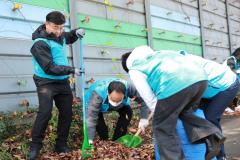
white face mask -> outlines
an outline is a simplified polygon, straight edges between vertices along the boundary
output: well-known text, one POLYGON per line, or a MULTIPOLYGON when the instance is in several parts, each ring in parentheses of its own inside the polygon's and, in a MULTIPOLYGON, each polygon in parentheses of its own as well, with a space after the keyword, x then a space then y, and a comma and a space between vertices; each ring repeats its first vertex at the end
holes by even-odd
POLYGON ((118 102, 113 102, 109 97, 108 100, 109 104, 113 106, 114 107, 118 106, 124 101, 122 100, 118 102))

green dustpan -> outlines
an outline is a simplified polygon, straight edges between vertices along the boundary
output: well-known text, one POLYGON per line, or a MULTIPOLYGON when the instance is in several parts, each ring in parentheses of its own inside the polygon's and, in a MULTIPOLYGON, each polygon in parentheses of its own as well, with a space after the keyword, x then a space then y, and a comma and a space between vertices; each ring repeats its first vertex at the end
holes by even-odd
MULTIPOLYGON (((140 129, 138 129, 137 133, 134 135, 129 134, 121 137, 116 140, 116 142, 118 142, 129 148, 135 148, 139 146, 140 146, 140 145, 142 142, 142 138, 139 136, 138 136, 142 130, 140 129)), ((153 114, 153 112, 149 115, 148 120, 148 121, 152 118, 153 114)))
POLYGON ((128 134, 128 135, 123 136, 117 139, 116 142, 118 142, 129 148, 134 148, 139 147, 142 142, 142 138, 140 136, 128 134))

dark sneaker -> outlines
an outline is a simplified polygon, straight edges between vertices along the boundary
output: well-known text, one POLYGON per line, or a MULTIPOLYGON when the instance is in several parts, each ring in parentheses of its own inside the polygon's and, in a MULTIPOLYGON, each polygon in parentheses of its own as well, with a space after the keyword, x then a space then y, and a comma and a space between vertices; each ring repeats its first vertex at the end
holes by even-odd
POLYGON ((36 160, 39 155, 40 151, 40 148, 38 147, 30 147, 30 150, 27 157, 27 160, 36 160))
POLYGON ((65 146, 55 146, 55 152, 60 153, 68 153, 72 151, 67 145, 63 145, 65 146))

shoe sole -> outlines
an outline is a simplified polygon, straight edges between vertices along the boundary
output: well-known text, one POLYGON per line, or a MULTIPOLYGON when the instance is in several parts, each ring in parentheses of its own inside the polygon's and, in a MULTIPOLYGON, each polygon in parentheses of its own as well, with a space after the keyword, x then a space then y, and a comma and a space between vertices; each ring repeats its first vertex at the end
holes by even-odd
POLYGON ((68 153, 72 152, 72 150, 68 151, 66 151, 54 150, 54 152, 59 154, 64 153, 68 153))
POLYGON ((220 150, 220 147, 219 150, 212 151, 206 154, 208 155, 205 156, 205 160, 210 160, 215 157, 215 156, 219 154, 220 150))
POLYGON ((223 144, 225 142, 226 138, 225 136, 224 139, 223 137, 220 141, 219 139, 219 144, 223 144))
POLYGON ((211 152, 208 152, 205 156, 205 160, 213 160, 211 159, 218 155, 221 149, 220 145, 223 144, 226 139, 226 137, 224 137, 218 141, 218 146, 220 147, 216 148, 214 149, 216 150, 211 150, 211 152))

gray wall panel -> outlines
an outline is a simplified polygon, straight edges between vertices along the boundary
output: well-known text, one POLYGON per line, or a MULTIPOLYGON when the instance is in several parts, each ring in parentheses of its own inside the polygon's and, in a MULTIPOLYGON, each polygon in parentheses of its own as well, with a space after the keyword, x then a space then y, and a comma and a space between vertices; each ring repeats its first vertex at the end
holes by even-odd
POLYGON ((230 46, 232 45, 229 41, 234 39, 229 36, 231 36, 234 29, 231 24, 231 23, 234 23, 231 21, 229 29, 228 25, 229 27, 227 16, 228 14, 231 20, 231 11, 232 12, 236 12, 236 8, 234 11, 231 6, 228 10, 230 13, 227 14, 226 4, 226 0, 216 0, 206 1, 202 0, 203 3, 206 2, 208 3, 203 4, 203 22, 204 30, 203 30, 205 37, 204 36, 206 48, 205 58, 211 59, 221 63, 230 55, 230 46))
POLYGON ((0 95, 0 101, 1 103, 0 108, 0 112, 3 111, 8 111, 21 110, 25 110, 25 108, 23 108, 20 104, 23 99, 25 99, 29 101, 30 107, 36 107, 37 103, 38 105, 38 101, 37 94, 35 93, 26 93, 24 94, 20 94, 4 95, 0 95))
POLYGON ((238 0, 229 0, 230 5, 234 6, 240 9, 240 1, 238 0))
POLYGON ((130 79, 128 75, 129 74, 120 74, 122 75, 116 74, 87 74, 86 77, 86 86, 84 87, 88 88, 90 87, 92 83, 89 83, 89 80, 93 78, 96 82, 96 80, 100 80, 102 79, 111 77, 120 78, 130 81, 130 79))
MULTIPOLYGON (((31 91, 35 91, 36 88, 32 78, 33 72, 33 67, 32 60, 29 54, 31 53, 28 52, 28 47, 29 41, 12 40, 12 44, 17 43, 15 44, 19 43, 23 45, 22 50, 17 49, 17 47, 10 47, 8 50, 9 45, 5 45, 6 49, 2 46, 3 52, 1 49, 0 54, 5 54, 10 55, 14 54, 15 55, 29 55, 29 57, 23 57, 19 56, 15 57, 11 56, 12 57, 4 56, 0 56, 0 84, 5 84, 0 86, 0 93, 21 92, 31 91), (19 52, 22 51, 24 52, 19 52)), ((7 42, 11 42, 8 38, 7 42)), ((70 59, 70 64, 72 64, 72 62, 70 59)), ((4 38, 0 40, 4 41, 4 38)))
POLYGON ((226 17, 224 16, 226 16, 225 3, 223 1, 215 0, 207 0, 209 1, 202 0, 204 5, 203 4, 203 9, 207 11, 218 15, 226 17))
POLYGON ((209 45, 223 47, 227 48, 229 47, 228 34, 226 33, 224 33, 217 31, 206 29, 204 29, 205 35, 205 41, 206 45, 209 45))
MULTIPOLYGON (((186 5, 192 6, 193 7, 197 7, 197 0, 189 0, 191 1, 187 0, 181 0, 182 3, 186 5)), ((179 1, 178 0, 178 2, 179 2, 179 1)))
POLYGON ((99 3, 95 2, 97 1, 92 1, 80 0, 76 2, 76 9, 78 13, 83 13, 83 14, 95 16, 105 18, 113 19, 125 22, 129 22, 138 24, 143 25, 145 24, 145 19, 143 9, 143 4, 136 2, 137 5, 138 3, 138 9, 132 10, 134 8, 129 7, 128 9, 127 6, 125 3, 119 1, 112 3, 119 6, 118 7, 114 7, 114 5, 111 7, 109 7, 100 1, 98 1, 99 3))
POLYGON ((240 22, 240 8, 236 8, 236 6, 229 5, 229 11, 230 9, 229 13, 230 11, 229 15, 231 19, 235 20, 240 22))
MULTIPOLYGON (((127 3, 130 1, 125 0, 127 1, 121 0, 116 0, 112 1, 109 1, 111 5, 111 6, 116 8, 117 7, 125 9, 134 11, 138 12, 142 12, 142 13, 144 12, 144 8, 143 1, 145 0, 134 0, 133 3, 127 3)), ((106 5, 103 0, 89 0, 87 1, 95 2, 105 5, 106 5)))
POLYGON ((85 0, 80 0, 76 1, 76 7, 75 5, 77 12, 89 15, 96 16, 104 18, 106 18, 106 10, 107 10, 105 6, 105 5, 100 4, 85 0))
POLYGON ((1 57, 0 60, 0 68, 1 68, 0 72, 0 76, 11 75, 27 75, 27 74, 31 75, 33 72, 33 65, 31 59, 31 57, 1 57))
POLYGON ((136 24, 145 25, 145 18, 143 13, 139 13, 130 11, 123 10, 123 9, 116 8, 114 9, 110 12, 109 10, 108 13, 108 18, 113 19, 114 19, 125 22, 136 23, 136 24))
POLYGON ((221 17, 210 13, 208 12, 203 12, 203 24, 205 28, 207 28, 211 29, 216 30, 227 33, 227 21, 225 17, 221 17))
POLYGON ((95 58, 97 57, 99 59, 109 59, 116 58, 120 59, 122 54, 127 52, 132 50, 130 49, 113 48, 101 46, 91 46, 85 45, 84 47, 85 53, 85 57, 88 58, 95 58))
POLYGON ((171 1, 163 1, 155 0, 151 0, 152 5, 154 5, 168 9, 170 9, 170 10, 178 12, 187 14, 189 16, 194 16, 198 17, 198 14, 197 5, 196 1, 190 4, 195 4, 191 6, 187 6, 183 4, 181 5, 182 4, 177 2, 171 1))
POLYGON ((13 55, 11 54, 18 55, 30 55, 30 48, 32 44, 32 41, 28 40, 20 40, 14 39, 0 38, 0 55, 2 54, 6 54, 13 55))
MULTIPOLYGON (((31 57, 7 57, 5 56, 0 58, 0 84, 5 84, 0 86, 0 93, 17 92, 34 91, 36 88, 32 78, 33 74, 33 66, 32 62, 31 57)), ((70 65, 72 65, 72 60, 69 60, 70 65)))
POLYGON ((34 91, 36 90, 36 88, 32 78, 32 75, 30 75, 25 77, 23 76, 4 76, 6 77, 1 76, 0 79, 0 84, 4 84, 5 85, 1 85, 0 89, 0 93, 4 93, 17 92, 34 91))
MULTIPOLYGON (((0 57, 0 76, 13 75, 32 75, 33 73, 33 67, 32 58, 30 57, 10 57, 2 56, 4 57, 0 57)), ((69 59, 69 64, 72 65, 72 60, 69 59)))
POLYGON ((124 73, 126 72, 122 69, 120 61, 104 60, 87 59, 85 61, 85 70, 86 74, 113 74, 124 73))
MULTIPOLYGON (((29 55, 29 56, 31 55, 30 50, 33 42, 30 40, 26 40, 6 38, 1 38, 0 36, 0 55, 29 55)), ((70 48, 68 45, 67 49, 67 53, 68 57, 71 57, 70 48)))
MULTIPOLYGON (((194 10, 191 8, 198 8, 197 1, 191 1, 185 0, 181 0, 182 3, 178 2, 180 1, 174 0, 151 0, 151 4, 163 7, 164 8, 170 9, 174 11, 180 12, 186 9, 194 10)), ((196 11, 192 13, 190 12, 189 14, 193 16, 196 16, 198 14, 196 11)))
POLYGON ((232 35, 232 46, 234 50, 240 47, 240 36, 232 35))
POLYGON ((230 53, 229 49, 219 48, 208 46, 206 46, 206 51, 205 58, 216 61, 216 62, 221 63, 230 55, 230 53))
POLYGON ((231 29, 232 27, 232 34, 237 35, 239 35, 240 37, 240 22, 232 21, 231 19, 230 24, 231 29))

